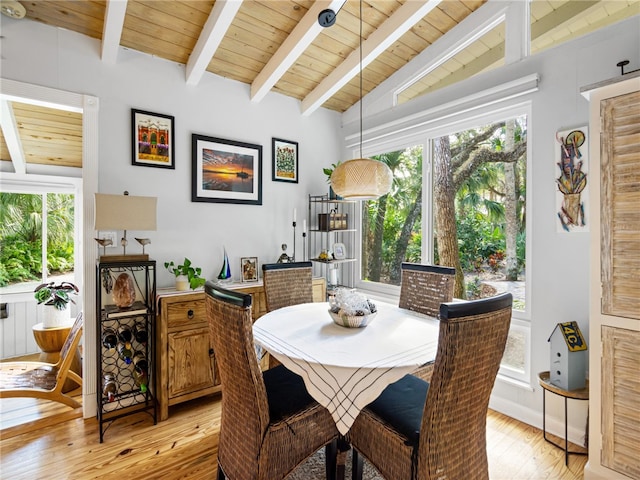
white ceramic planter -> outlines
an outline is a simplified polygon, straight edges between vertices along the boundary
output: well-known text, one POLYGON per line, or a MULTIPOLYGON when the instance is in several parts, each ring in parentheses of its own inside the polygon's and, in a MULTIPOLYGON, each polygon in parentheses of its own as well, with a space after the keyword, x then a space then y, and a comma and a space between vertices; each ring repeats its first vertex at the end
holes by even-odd
POLYGON ((43 328, 55 328, 64 326, 68 326, 71 322, 70 313, 70 309, 68 308, 60 310, 52 306, 48 306, 42 305, 43 311, 43 328))
POLYGON ((188 277, 184 275, 181 275, 176 277, 175 286, 177 291, 187 291, 189 288, 189 282, 188 277))

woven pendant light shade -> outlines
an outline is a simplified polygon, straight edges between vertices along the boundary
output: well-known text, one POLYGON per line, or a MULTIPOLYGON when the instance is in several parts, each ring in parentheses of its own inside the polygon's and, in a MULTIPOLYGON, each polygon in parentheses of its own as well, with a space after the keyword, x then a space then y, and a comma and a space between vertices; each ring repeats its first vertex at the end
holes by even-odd
POLYGON ((361 158, 359 159, 353 159, 339 164, 334 170, 331 176, 331 186, 336 194, 350 200, 374 200, 386 194, 390 191, 392 183, 392 173, 387 165, 377 160, 361 158))

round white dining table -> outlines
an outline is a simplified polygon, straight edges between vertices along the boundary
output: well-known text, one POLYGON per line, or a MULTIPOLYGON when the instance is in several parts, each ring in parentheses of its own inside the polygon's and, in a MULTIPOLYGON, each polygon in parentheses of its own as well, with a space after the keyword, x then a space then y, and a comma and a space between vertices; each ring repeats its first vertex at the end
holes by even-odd
POLYGON ((254 341, 263 347, 287 368, 302 377, 310 395, 330 412, 340 433, 346 435, 361 409, 377 398, 385 387, 435 359, 439 332, 438 320, 385 303, 376 302, 378 313, 368 326, 361 328, 347 328, 334 323, 328 312, 329 303, 309 303, 286 307, 265 314, 256 321, 253 327, 254 341))

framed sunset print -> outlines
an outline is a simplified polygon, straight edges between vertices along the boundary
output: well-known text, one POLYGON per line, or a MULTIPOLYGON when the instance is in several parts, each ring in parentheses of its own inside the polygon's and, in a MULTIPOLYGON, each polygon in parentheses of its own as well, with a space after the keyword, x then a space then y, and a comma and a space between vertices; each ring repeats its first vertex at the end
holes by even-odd
POLYGON ((192 134, 192 202, 207 202, 228 203, 262 205, 262 146, 248 143, 200 135, 192 134))

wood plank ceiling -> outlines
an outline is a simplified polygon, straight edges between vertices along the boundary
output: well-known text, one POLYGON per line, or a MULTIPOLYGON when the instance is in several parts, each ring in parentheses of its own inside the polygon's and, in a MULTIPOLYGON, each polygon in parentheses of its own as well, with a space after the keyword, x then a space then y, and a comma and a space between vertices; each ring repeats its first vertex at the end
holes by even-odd
MULTIPOLYGON (((117 49, 123 47, 186 65, 185 82, 196 85, 205 71, 251 85, 251 98, 257 102, 270 90, 301 100, 301 111, 308 115, 321 106, 343 113, 361 99, 359 43, 362 36, 362 96, 368 93, 480 8, 488 0, 362 0, 243 0, 123 0, 33 0, 22 2, 27 11, 26 18, 83 34, 101 41, 103 61, 117 64, 117 49), (317 25, 318 13, 325 8, 338 11, 335 24, 327 29, 317 25)), ((640 12, 640 0, 572 1, 534 0, 531 7, 533 50, 579 35, 614 21, 640 12)), ((16 125, 26 163, 81 165, 81 126, 73 115, 64 111, 64 120, 45 120, 47 109, 32 109, 33 115, 24 107, 13 104, 16 125), (55 146, 48 150, 42 146, 49 139, 55 146), (62 127, 57 131, 51 128, 56 124, 62 127)), ((504 49, 504 28, 503 24, 434 69, 399 95, 401 103, 500 64, 504 49)), ((5 142, 7 132, 3 121, 4 137, 0 137, 1 160, 10 160, 11 154, 5 142)))

